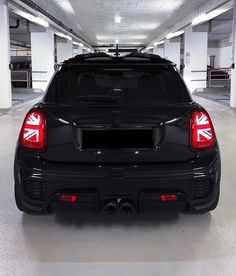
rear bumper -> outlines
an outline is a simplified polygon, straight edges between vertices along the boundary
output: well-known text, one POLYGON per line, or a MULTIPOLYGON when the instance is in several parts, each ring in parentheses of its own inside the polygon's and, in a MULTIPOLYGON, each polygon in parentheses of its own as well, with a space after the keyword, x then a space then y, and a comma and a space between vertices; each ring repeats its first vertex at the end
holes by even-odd
POLYGON ((68 206, 85 211, 93 211, 98 212, 102 210, 105 203, 109 200, 118 200, 116 201, 128 200, 132 202, 135 208, 139 213, 145 211, 156 210, 162 208, 167 208, 197 210, 203 210, 212 205, 219 193, 220 173, 220 156, 215 156, 214 160, 208 163, 190 162, 187 164, 165 164, 125 165, 74 165, 54 164, 46 163, 39 159, 26 162, 21 162, 15 161, 15 178, 16 188, 22 201, 22 204, 35 211, 47 210, 55 206, 59 205, 58 199, 58 195, 62 193, 75 193, 78 197, 78 202, 69 204, 61 203, 59 204, 64 207, 68 206), (177 201, 173 202, 160 202, 160 196, 163 193, 174 193, 179 195, 177 201))

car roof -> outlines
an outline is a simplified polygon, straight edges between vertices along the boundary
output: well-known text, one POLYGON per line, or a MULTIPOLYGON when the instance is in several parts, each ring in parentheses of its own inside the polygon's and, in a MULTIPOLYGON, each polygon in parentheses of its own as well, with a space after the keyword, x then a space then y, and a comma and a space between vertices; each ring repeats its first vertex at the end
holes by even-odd
POLYGON ((136 63, 143 64, 151 64, 160 65, 171 66, 175 66, 177 65, 169 60, 162 58, 158 55, 142 53, 132 53, 122 56, 118 56, 118 57, 106 54, 107 53, 88 53, 86 54, 81 54, 67 60, 60 64, 60 66, 76 65, 85 64, 118 64, 131 63, 138 64, 136 63))

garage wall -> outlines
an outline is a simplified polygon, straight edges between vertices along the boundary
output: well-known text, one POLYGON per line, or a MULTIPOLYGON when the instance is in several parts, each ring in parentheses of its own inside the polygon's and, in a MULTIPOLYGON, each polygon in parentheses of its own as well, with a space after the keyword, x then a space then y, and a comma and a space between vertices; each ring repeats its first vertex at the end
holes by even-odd
POLYGON ((229 38, 221 40, 222 41, 208 41, 208 65, 210 65, 210 60, 209 56, 211 55, 216 56, 215 61, 215 67, 219 67, 217 68, 224 67, 230 67, 232 63, 232 39, 230 36, 229 38))
POLYGON ((54 66, 54 34, 53 29, 50 27, 46 29, 46 32, 31 32, 31 42, 32 64, 32 71, 33 89, 42 89, 44 92, 51 78, 55 71, 54 66), (47 49, 43 53, 42 57, 42 50, 47 49))
POLYGON ((230 67, 232 63, 232 46, 228 46, 226 47, 220 47, 219 50, 219 67, 230 67))
POLYGON ((219 43, 219 67, 230 67, 232 63, 232 36, 231 36, 227 39, 221 40, 219 43))
POLYGON ((184 71, 184 79, 190 91, 193 92, 197 89, 206 88, 206 82, 207 76, 206 72, 207 66, 207 60, 208 38, 208 32, 193 32, 191 24, 185 28, 184 43, 184 62, 185 66, 184 71))
POLYGON ((153 53, 154 54, 158 55, 163 58, 164 58, 164 46, 162 45, 158 46, 160 45, 156 46, 154 46, 153 53))
POLYGON ((164 52, 165 58, 170 60, 176 64, 178 69, 180 69, 180 42, 172 42, 169 40, 165 40, 165 45, 164 52))

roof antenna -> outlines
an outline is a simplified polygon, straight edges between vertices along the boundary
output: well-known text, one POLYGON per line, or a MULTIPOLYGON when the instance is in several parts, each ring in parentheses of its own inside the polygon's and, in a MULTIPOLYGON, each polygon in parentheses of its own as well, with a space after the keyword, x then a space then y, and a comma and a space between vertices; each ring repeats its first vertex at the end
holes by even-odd
POLYGON ((116 50, 115 55, 117 59, 119 56, 119 50, 118 41, 116 44, 116 50))

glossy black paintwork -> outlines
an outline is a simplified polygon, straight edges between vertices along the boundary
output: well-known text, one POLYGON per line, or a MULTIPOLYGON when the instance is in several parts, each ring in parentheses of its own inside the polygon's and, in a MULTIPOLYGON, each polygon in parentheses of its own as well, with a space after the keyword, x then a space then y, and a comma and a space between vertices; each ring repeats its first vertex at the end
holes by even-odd
POLYGON ((212 204, 219 194, 220 170, 220 155, 216 138, 213 148, 198 150, 191 149, 190 140, 190 118, 193 111, 204 110, 200 105, 192 101, 184 104, 137 106, 127 106, 109 103, 79 103, 70 105, 58 104, 52 104, 42 101, 35 105, 31 110, 38 110, 44 113, 46 117, 46 147, 42 152, 23 148, 19 140, 16 149, 14 169, 16 188, 24 204, 33 210, 47 210, 52 199, 60 191, 92 191, 98 200, 95 205, 101 207, 109 197, 125 196, 132 200, 138 210, 140 202, 140 196, 143 191, 153 192, 162 191, 176 191, 186 196, 188 204, 194 209, 203 209, 212 204), (81 141, 81 130, 86 129, 141 129, 143 128, 154 129, 154 143, 153 148, 131 149, 83 149, 81 141), (190 199, 183 183, 188 186, 195 180, 209 180, 212 184, 211 194, 206 198, 195 200, 190 199), (28 197, 23 190, 25 181, 40 181, 46 183, 48 188, 45 201, 36 200, 28 197))
POLYGON ((96 106, 90 105, 85 106, 81 105, 74 106, 54 105, 40 103, 34 107, 45 113, 47 120, 47 145, 46 150, 40 153, 40 157, 45 160, 51 162, 90 163, 98 162, 99 163, 107 162, 116 163, 123 162, 127 163, 132 162, 177 162, 190 161, 196 156, 196 152, 190 149, 190 116, 193 111, 200 108, 197 104, 191 103, 180 105, 156 106, 148 107, 137 106, 133 107, 131 106, 121 107, 105 105, 100 105, 96 106), (90 129, 116 129, 120 128, 125 129, 129 129, 150 128, 155 130, 155 147, 152 149, 140 149, 139 154, 135 154, 135 149, 116 150, 99 150, 99 155, 97 150, 84 150, 80 147, 78 131, 85 128, 90 129))

